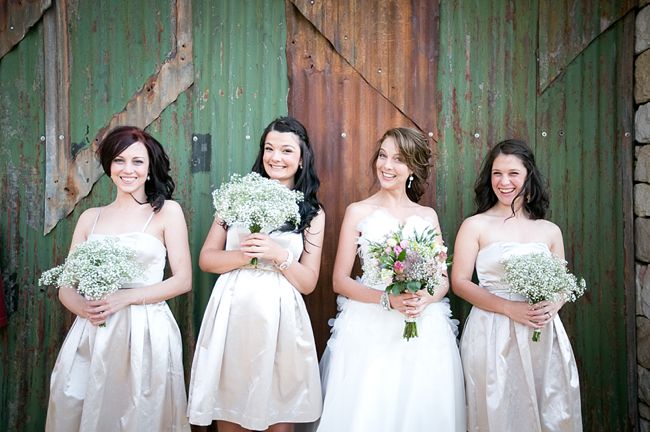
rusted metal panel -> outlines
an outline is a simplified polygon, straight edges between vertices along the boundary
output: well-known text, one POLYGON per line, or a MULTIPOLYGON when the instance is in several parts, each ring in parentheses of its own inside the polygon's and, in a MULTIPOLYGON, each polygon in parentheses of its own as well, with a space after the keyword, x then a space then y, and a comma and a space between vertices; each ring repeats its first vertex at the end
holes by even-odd
POLYGON ((584 274, 589 283, 585 298, 563 308, 562 316, 577 356, 583 401, 583 419, 585 430, 627 431, 635 424, 636 400, 636 351, 633 339, 627 335, 634 330, 633 312, 635 304, 633 246, 631 239, 632 143, 632 106, 633 12, 626 19, 615 22, 572 61, 538 100, 538 123, 536 147, 540 165, 548 175, 552 196, 551 218, 562 227, 568 260, 578 273, 584 274))
MULTIPOLYGON (((442 167, 438 171, 438 201, 443 227, 454 233, 462 219, 473 212, 473 183, 483 156, 492 145, 505 138, 518 137, 528 141, 535 150, 541 170, 547 176, 551 190, 551 212, 549 218, 562 227, 568 260, 573 269, 588 279, 589 291, 577 304, 564 306, 561 314, 575 351, 580 375, 584 430, 630 430, 634 422, 635 389, 634 371, 630 370, 635 353, 630 328, 634 308, 632 255, 630 238, 631 190, 624 191, 620 178, 631 179, 631 140, 624 137, 631 124, 631 60, 633 45, 631 17, 608 23, 606 31, 595 37, 588 26, 576 38, 592 42, 581 52, 575 52, 557 66, 563 71, 539 97, 535 53, 539 50, 536 31, 546 32, 543 21, 570 22, 578 18, 563 16, 567 10, 563 3, 543 2, 548 17, 537 16, 538 8, 511 1, 493 2, 443 2, 441 8, 441 39, 447 43, 442 49, 438 80, 441 94, 439 147, 442 167)), ((455 313, 463 323, 468 309, 466 303, 453 300, 455 313)), ((585 21, 597 20, 595 15, 579 17, 585 21)))
MULTIPOLYGON (((424 32, 419 35, 428 39, 386 43, 384 53, 371 49, 355 54, 359 58, 348 58, 333 47, 332 40, 344 40, 346 34, 360 47, 372 47, 376 34, 368 28, 374 22, 367 11, 363 14, 355 6, 361 6, 360 3, 334 2, 318 2, 323 9, 314 14, 323 22, 310 22, 301 12, 302 9, 287 1, 287 58, 290 71, 289 111, 306 125, 316 153, 317 171, 321 180, 321 196, 327 217, 319 287, 306 298, 319 351, 322 351, 330 334, 328 319, 336 314, 335 296, 330 285, 339 229, 347 204, 367 197, 373 189, 374 172, 370 169, 370 158, 378 140, 387 129, 396 126, 418 127, 415 118, 424 125, 432 125, 432 118, 425 122, 420 120, 434 113, 431 107, 419 111, 411 105, 412 112, 406 112, 403 103, 405 100, 415 100, 415 94, 423 89, 397 82, 399 77, 419 75, 414 70, 421 67, 420 72, 426 69, 421 63, 390 62, 390 67, 385 67, 386 82, 364 74, 377 75, 377 69, 370 65, 372 58, 387 59, 387 51, 395 50, 404 43, 401 49, 417 45, 422 52, 437 52, 429 47, 438 41, 430 33, 424 32), (344 21, 334 30, 329 23, 346 10, 352 14, 352 19, 340 17, 344 21), (360 59, 367 53, 369 60, 365 66, 360 59), (400 90, 390 91, 386 87, 394 86, 400 90), (387 96, 396 96, 396 101, 387 96), (323 24, 326 29, 317 26, 323 24)), ((406 18, 414 18, 409 11, 395 26, 405 25, 407 35, 418 33, 411 28, 419 26, 406 18)), ((431 205, 435 199, 435 185, 421 201, 431 205)), ((429 23, 429 16, 437 16, 437 3, 431 7, 424 22, 429 23)), ((392 15, 378 18, 378 21, 389 21, 392 15)), ((396 2, 388 2, 394 14, 396 2)), ((394 57, 402 57, 395 52, 388 53, 394 57)), ((310 7, 310 1, 300 7, 310 7)), ((388 30, 388 35, 398 36, 388 30)), ((430 102, 435 100, 432 92, 430 102)), ((432 88, 432 82, 425 87, 432 88)))
POLYGON ((541 94, 590 43, 611 26, 637 7, 639 2, 635 0, 564 0, 560 1, 539 1, 539 82, 538 90, 541 94))
POLYGON ((21 1, 9 0, 0 0, 0 59, 25 37, 25 35, 33 25, 39 21, 44 12, 51 4, 51 0, 25 0, 21 1))
POLYGON ((321 1, 293 0, 294 4, 305 17, 332 46, 337 53, 373 88, 388 100, 423 131, 432 131, 437 140, 436 84, 438 48, 437 39, 438 33, 439 9, 437 0, 382 1, 360 0, 325 2, 321 1))
MULTIPOLYGON (((47 104, 47 147, 45 212, 44 233, 48 233, 60 219, 68 215, 79 201, 89 193, 93 185, 104 172, 95 157, 96 145, 108 131, 116 125, 127 124, 145 127, 158 117, 162 111, 193 83, 194 77, 192 50, 192 20, 190 0, 179 0, 172 4, 171 18, 168 27, 172 27, 171 40, 171 50, 164 59, 157 59, 158 67, 156 73, 147 78, 121 111, 113 114, 110 120, 97 129, 91 129, 86 123, 86 129, 82 134, 94 133, 94 139, 82 150, 73 152, 73 146, 70 138, 71 128, 69 120, 69 90, 72 84, 80 81, 70 81, 71 77, 77 77, 70 67, 77 67, 77 75, 92 62, 95 55, 87 57, 76 56, 76 47, 85 45, 85 38, 75 38, 79 45, 70 47, 68 23, 85 19, 100 27, 110 24, 109 20, 103 19, 96 9, 80 15, 78 9, 89 5, 71 3, 68 14, 68 1, 57 2, 47 22, 54 22, 45 28, 54 28, 46 33, 47 57, 47 65, 54 67, 48 71, 46 95, 52 103, 47 104)), ((109 67, 110 63, 127 65, 131 60, 129 56, 122 58, 118 53, 105 51, 103 61, 109 67)), ((155 42, 165 42, 158 39, 162 30, 155 29, 159 33, 158 38, 150 38, 155 42)), ((140 4, 141 10, 157 10, 140 4)), ((145 35, 142 40, 146 44, 148 39, 145 35)), ((130 28, 126 28, 124 33, 129 34, 130 28)))

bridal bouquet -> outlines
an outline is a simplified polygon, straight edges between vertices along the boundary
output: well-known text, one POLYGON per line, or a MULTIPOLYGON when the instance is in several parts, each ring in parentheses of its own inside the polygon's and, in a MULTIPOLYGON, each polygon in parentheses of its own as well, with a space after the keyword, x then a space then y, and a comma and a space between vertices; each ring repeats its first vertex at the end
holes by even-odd
MULTIPOLYGON (((379 271, 370 269, 364 264, 364 273, 368 272, 375 283, 386 283, 386 293, 397 295, 408 291, 414 293, 424 288, 432 295, 437 287, 443 283, 445 277, 444 273, 447 267, 447 248, 440 242, 435 240, 441 235, 429 227, 419 233, 414 230, 407 231, 401 226, 395 231, 390 233, 383 241, 369 244, 369 252, 373 262, 367 263, 379 271)), ((418 336, 416 323, 414 318, 406 318, 403 336, 407 340, 418 336)))
MULTIPOLYGON (((263 177, 257 173, 252 172, 242 177, 238 174, 233 174, 229 182, 223 184, 212 193, 216 215, 228 225, 239 223, 246 225, 251 233, 270 232, 280 228, 288 222, 297 226, 300 222, 299 202, 303 201, 303 194, 299 191, 292 191, 277 181, 263 177)), ((257 259, 253 258, 250 263, 257 266, 257 259)))
POLYGON ((62 264, 44 272, 38 280, 39 285, 71 286, 76 288, 77 292, 89 300, 99 300, 118 290, 122 283, 132 279, 141 273, 141 267, 136 260, 136 251, 120 243, 116 237, 105 237, 99 240, 90 240, 77 245, 62 264))
MULTIPOLYGON (((579 279, 568 271, 566 261, 554 255, 539 252, 519 255, 513 255, 503 260, 505 271, 505 282, 510 285, 510 291, 527 297, 530 304, 535 304, 545 300, 554 302, 561 301, 573 302, 583 294, 586 288, 586 284, 583 278, 579 279)), ((532 338, 535 342, 539 341, 541 333, 540 329, 535 329, 532 338)))

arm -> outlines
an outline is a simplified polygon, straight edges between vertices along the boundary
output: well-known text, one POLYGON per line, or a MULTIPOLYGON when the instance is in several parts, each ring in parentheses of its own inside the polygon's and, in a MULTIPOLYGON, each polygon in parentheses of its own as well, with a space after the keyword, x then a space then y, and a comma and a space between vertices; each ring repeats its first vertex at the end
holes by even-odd
MULTIPOLYGON (((336 293, 357 301, 369 303, 374 303, 379 304, 383 291, 370 288, 358 282, 351 277, 351 273, 353 268, 356 255, 357 245, 356 241, 360 234, 356 227, 361 218, 365 216, 365 212, 363 208, 357 204, 351 204, 346 210, 340 232, 337 252, 333 270, 333 289, 336 293)), ((391 307, 397 309, 402 313, 406 313, 406 309, 405 300, 415 296, 411 294, 402 294, 398 296, 389 296, 391 307)))
MULTIPOLYGON (((555 315, 556 315, 566 302, 562 300, 557 302, 543 301, 533 305, 534 319, 538 321, 541 325, 544 325, 551 321, 555 315)), ((549 249, 551 253, 565 260, 565 255, 562 232, 558 226, 548 221, 549 227, 549 249)))
MULTIPOLYGON (((58 294, 59 300, 67 309, 76 315, 85 318, 89 318, 88 301, 78 293, 74 287, 68 286, 59 287, 58 294)), ((72 251, 77 245, 86 241, 88 235, 97 216, 98 208, 92 208, 83 212, 79 219, 75 228, 71 242, 70 251, 72 251)))
POLYGON ((463 222, 457 235, 454 250, 454 262, 452 268, 452 288, 455 294, 466 300, 476 307, 488 311, 502 314, 519 323, 536 328, 543 326, 533 320, 534 316, 528 303, 507 300, 492 294, 487 290, 480 287, 471 280, 480 246, 479 241, 479 235, 481 226, 476 219, 470 218, 463 222))
POLYGON ((159 303, 190 291, 192 280, 191 259, 188 240, 187 227, 182 209, 176 202, 168 200, 161 210, 158 216, 162 218, 164 242, 172 275, 168 278, 158 283, 145 287, 134 289, 121 289, 102 300, 88 303, 92 306, 92 314, 104 317, 104 320, 97 320, 93 319, 93 323, 102 324, 106 317, 130 305, 159 303), (100 312, 104 312, 101 316, 100 312))
POLYGON ((222 221, 217 217, 212 225, 199 255, 199 266, 203 271, 212 273, 223 274, 243 266, 249 263, 251 258, 246 256, 242 250, 233 250, 227 251, 225 250, 227 235, 227 230, 221 225, 222 221))

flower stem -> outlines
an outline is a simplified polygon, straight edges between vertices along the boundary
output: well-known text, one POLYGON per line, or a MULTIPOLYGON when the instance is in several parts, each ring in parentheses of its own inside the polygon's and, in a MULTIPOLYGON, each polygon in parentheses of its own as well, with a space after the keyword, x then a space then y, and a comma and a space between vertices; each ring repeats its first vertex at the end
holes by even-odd
POLYGON ((416 322, 414 321, 405 321, 405 325, 404 329, 403 336, 407 341, 411 339, 411 338, 418 337, 417 326, 416 322))
POLYGON ((537 342, 540 340, 541 334, 541 330, 539 329, 535 329, 533 333, 532 340, 532 341, 537 342))

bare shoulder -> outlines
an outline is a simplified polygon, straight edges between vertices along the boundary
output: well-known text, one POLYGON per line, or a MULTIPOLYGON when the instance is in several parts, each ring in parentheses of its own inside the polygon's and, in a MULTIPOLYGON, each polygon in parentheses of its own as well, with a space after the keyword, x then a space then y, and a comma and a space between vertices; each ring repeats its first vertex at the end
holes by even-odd
POLYGON ((355 227, 359 221, 377 209, 378 207, 374 204, 368 199, 352 203, 347 206, 345 214, 344 219, 347 223, 353 224, 355 227))
POLYGON ((425 219, 431 219, 437 222, 438 220, 438 216, 436 210, 431 207, 419 205, 418 204, 415 208, 414 214, 419 216, 425 219))
POLYGON ((543 219, 539 219, 535 221, 535 223, 537 229, 544 234, 544 236, 548 238, 553 241, 562 239, 562 234, 561 230, 558 225, 550 221, 543 219))
POLYGON ((324 211, 321 207, 321 209, 319 209, 317 213, 311 220, 309 224, 310 231, 311 230, 315 230, 315 232, 319 232, 324 226, 325 224, 326 216, 324 211))
POLYGON ((88 232, 91 230, 93 225, 97 219, 102 209, 101 207, 92 207, 94 208, 89 208, 84 211, 79 217, 77 223, 77 229, 81 229, 86 232, 86 227, 88 232))
POLYGON ((159 212, 160 217, 165 221, 173 222, 176 221, 184 221, 185 219, 184 213, 182 208, 179 203, 173 200, 166 200, 163 206, 159 212))
POLYGON ((479 213, 481 214, 476 214, 468 217, 463 221, 460 227, 460 230, 469 231, 476 231, 478 232, 484 229, 490 224, 490 220, 489 216, 488 216, 483 213, 479 213))

